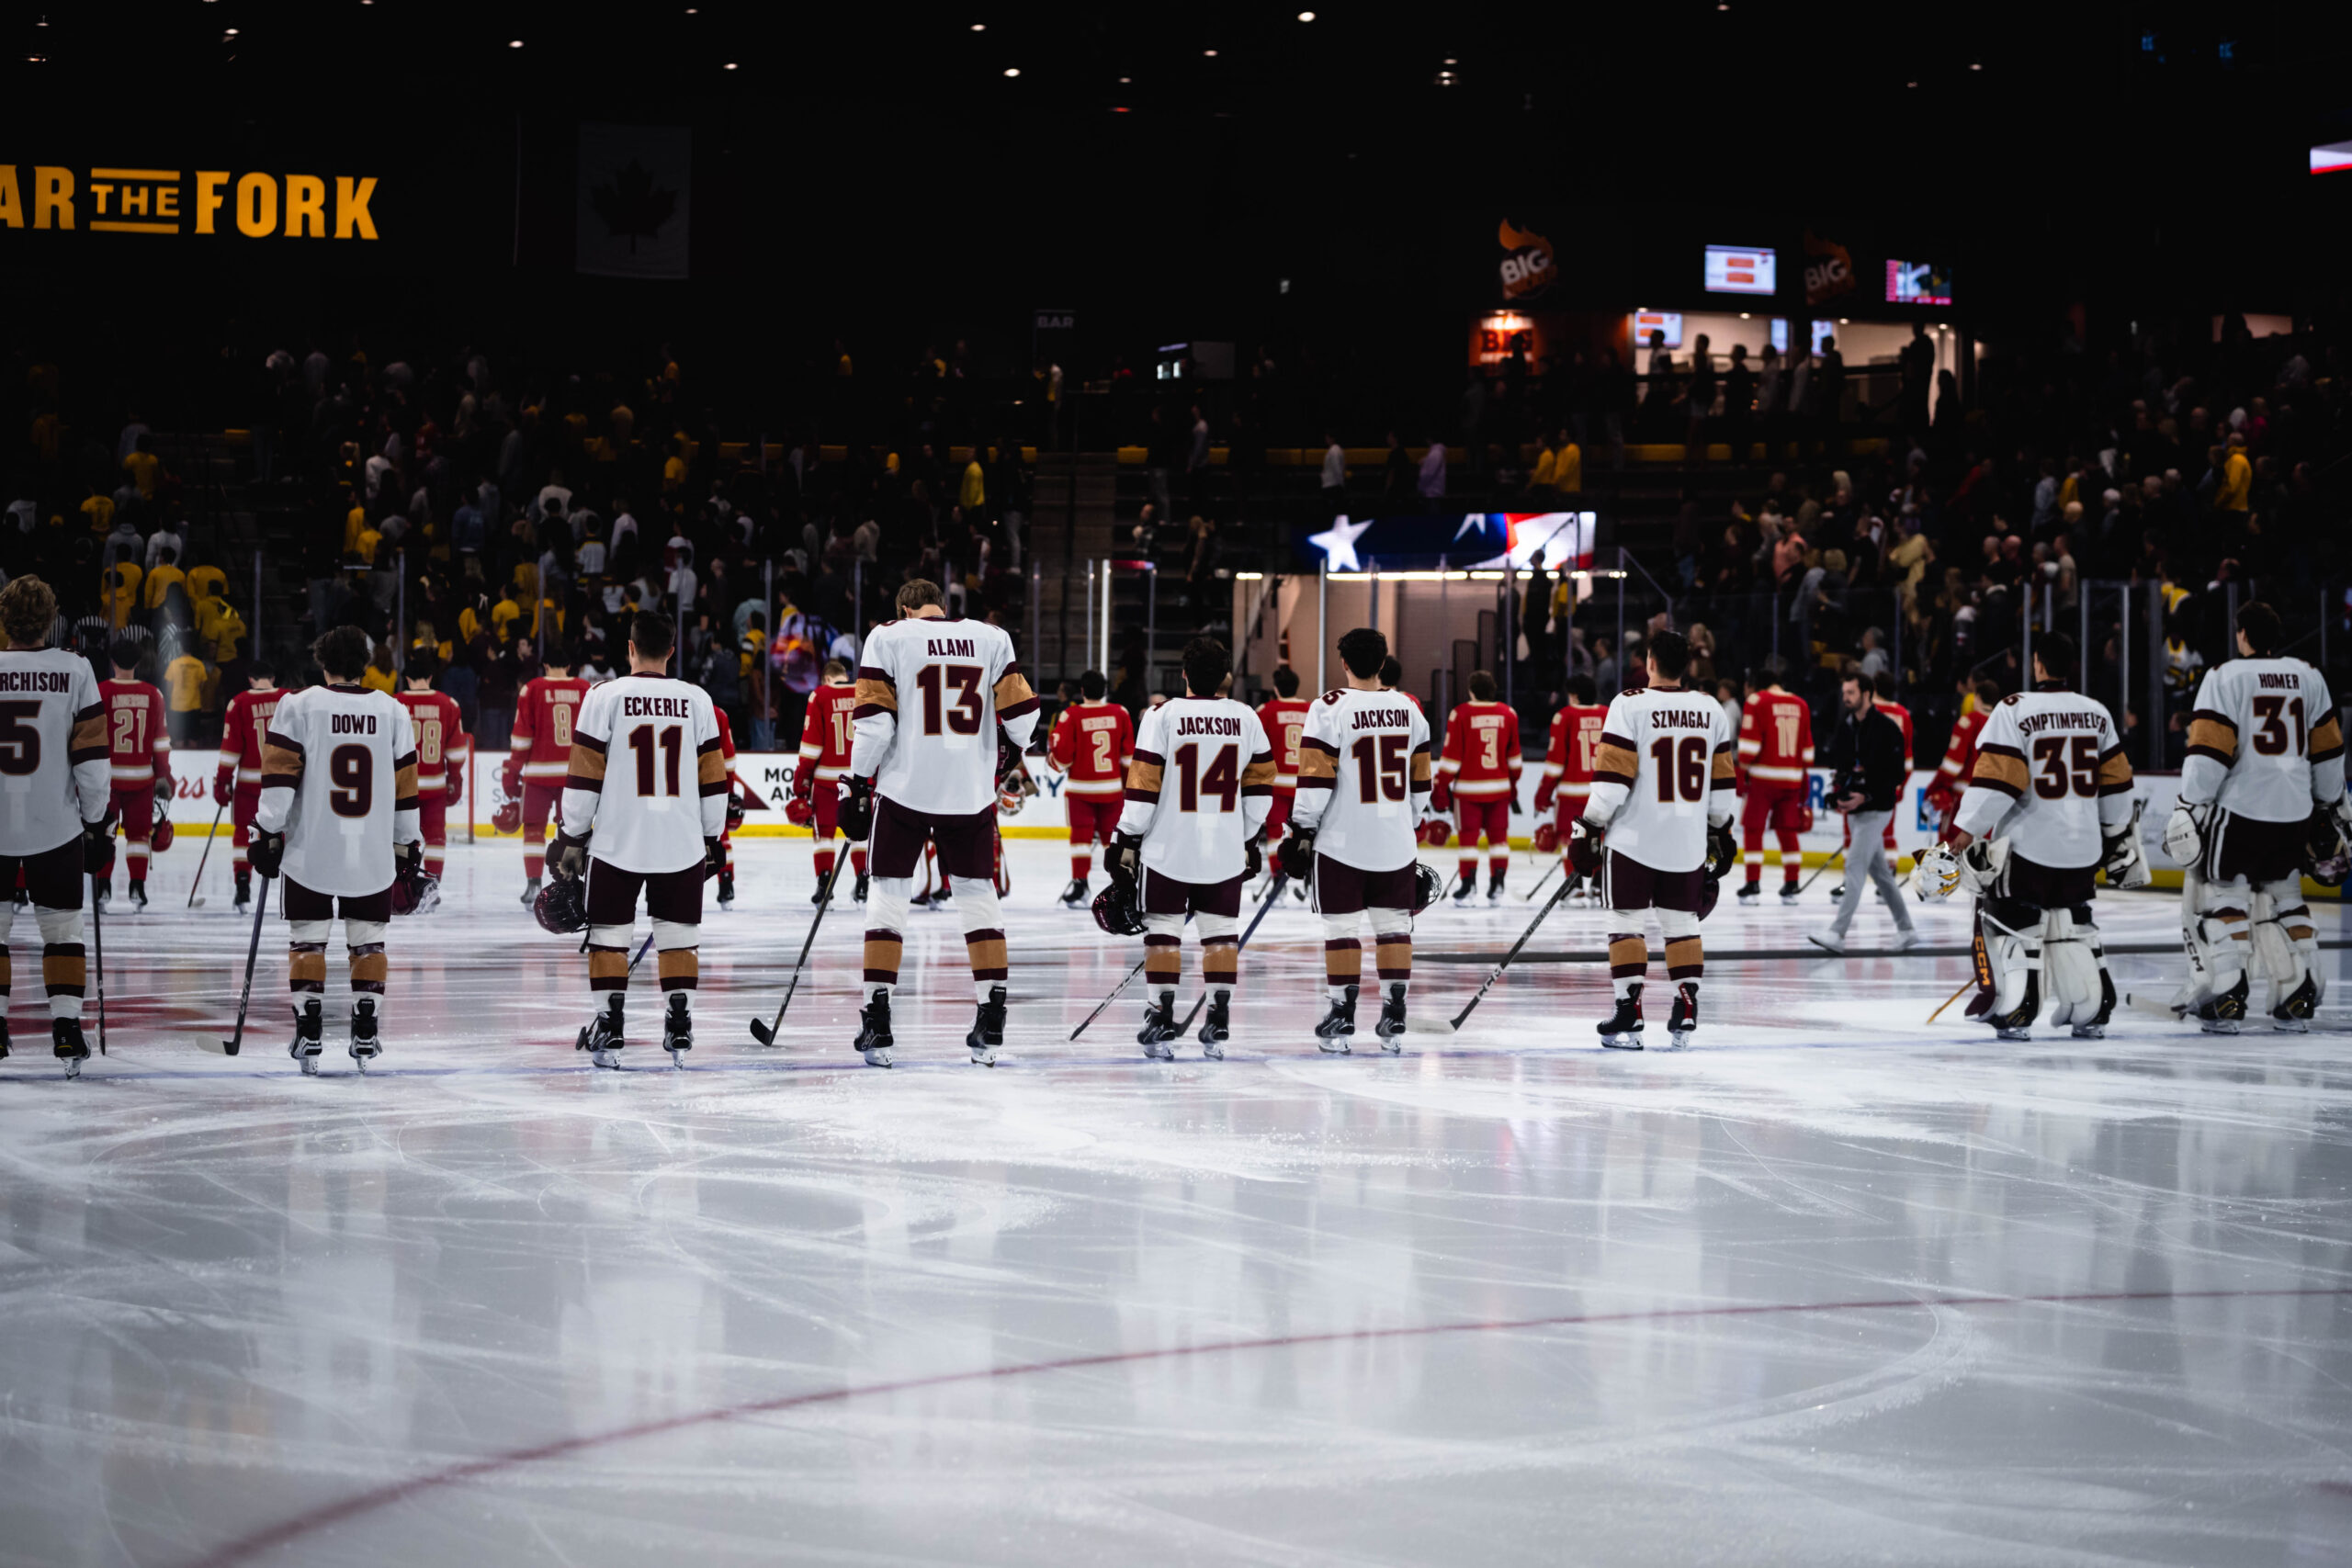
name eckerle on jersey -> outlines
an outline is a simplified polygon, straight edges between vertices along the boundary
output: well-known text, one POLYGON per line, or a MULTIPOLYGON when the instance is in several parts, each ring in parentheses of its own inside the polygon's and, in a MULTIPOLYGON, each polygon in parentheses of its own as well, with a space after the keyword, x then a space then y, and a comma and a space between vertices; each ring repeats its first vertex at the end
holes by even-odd
POLYGON ((694 716, 689 699, 679 698, 629 695, 623 698, 623 716, 650 716, 686 718, 694 716))

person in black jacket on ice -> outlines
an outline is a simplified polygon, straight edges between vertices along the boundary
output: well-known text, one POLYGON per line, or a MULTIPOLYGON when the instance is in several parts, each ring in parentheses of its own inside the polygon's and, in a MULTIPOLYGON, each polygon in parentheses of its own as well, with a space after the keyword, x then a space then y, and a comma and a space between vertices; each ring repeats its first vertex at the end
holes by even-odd
POLYGON ((1823 755, 1833 771, 1831 807, 1849 818, 1849 863, 1838 909, 1828 931, 1809 935, 1811 942, 1832 953, 1845 952, 1848 933, 1861 899, 1866 880, 1877 886, 1893 914, 1898 931, 1890 946, 1899 953, 1919 941, 1883 844, 1883 830, 1901 801, 1906 781, 1902 731, 1894 719, 1878 710, 1871 682, 1849 665, 1842 682, 1843 716, 1823 755))

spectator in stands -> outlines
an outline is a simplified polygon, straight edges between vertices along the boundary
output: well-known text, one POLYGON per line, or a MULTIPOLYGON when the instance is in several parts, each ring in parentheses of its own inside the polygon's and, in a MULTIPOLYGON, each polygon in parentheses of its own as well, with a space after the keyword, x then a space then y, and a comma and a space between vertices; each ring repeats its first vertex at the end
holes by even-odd
POLYGON ((1434 439, 1430 444, 1419 466, 1416 492, 1422 501, 1442 500, 1446 494, 1447 462, 1448 451, 1442 439, 1434 439))
POLYGON ((1320 479, 1321 498, 1324 515, 1328 518, 1337 516, 1347 510, 1345 489, 1347 479, 1347 464, 1345 452, 1335 434, 1327 434, 1320 479))

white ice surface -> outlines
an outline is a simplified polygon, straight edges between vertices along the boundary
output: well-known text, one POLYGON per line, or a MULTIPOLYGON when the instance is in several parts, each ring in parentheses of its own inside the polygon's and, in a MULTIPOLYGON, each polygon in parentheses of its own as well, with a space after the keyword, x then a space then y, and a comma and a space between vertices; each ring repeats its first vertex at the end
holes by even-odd
MULTIPOLYGON (((343 1056, 341 949, 332 954, 328 1076, 305 1081, 285 1056, 283 924, 270 920, 248 1054, 225 1061, 190 1043, 230 1021, 246 942, 216 852, 205 910, 181 911, 200 840, 158 862, 155 908, 107 921, 111 1055, 68 1085, 50 1059, 30 917, 17 919, 16 1051, 0 1076, 0 1564, 996 1564, 2340 1563, 2352 1558, 2352 1014, 2332 1004, 2312 1036, 2212 1039, 2127 1013, 2106 1042, 2000 1044, 1958 1012, 1922 1021, 1967 976, 1960 909, 1922 914, 1951 956, 1717 960, 1695 1048, 1621 1055, 1593 1048, 1606 966, 1546 961, 1512 973, 1454 1039, 1412 1035, 1403 1058, 1319 1056, 1321 929, 1298 905, 1272 915, 1247 953, 1229 1060, 1145 1064, 1133 990, 1074 1045, 1065 1037, 1140 953, 1049 901, 1068 874, 1061 845, 1013 842, 1012 1031, 999 1068, 965 1064, 972 994, 955 919, 915 915, 894 1071, 865 1069, 851 1052, 861 921, 845 902, 829 917, 781 1051, 759 1051, 744 1021, 769 1013, 809 917, 806 842, 742 844, 742 902, 707 920, 696 1051, 683 1073, 653 1049, 654 995, 640 971, 628 1072, 594 1073, 571 1047, 587 1006, 583 960, 521 910, 514 844, 454 850, 443 911, 394 926, 387 1056, 366 1079, 343 1056)), ((1436 910, 1420 924, 1416 1011, 1450 1014, 1485 970, 1432 957, 1507 947, 1532 907, 1436 910)), ((1800 909, 1723 908, 1705 931, 1714 951, 1791 951, 1828 915, 1826 880, 1800 909)), ((2177 905, 2142 895, 2100 903, 2110 943, 2171 948, 2177 905)), ((1597 958, 1603 916, 1566 908, 1531 949, 1597 958)), ((2169 994, 2177 955, 2118 956, 2125 987, 2169 994)))

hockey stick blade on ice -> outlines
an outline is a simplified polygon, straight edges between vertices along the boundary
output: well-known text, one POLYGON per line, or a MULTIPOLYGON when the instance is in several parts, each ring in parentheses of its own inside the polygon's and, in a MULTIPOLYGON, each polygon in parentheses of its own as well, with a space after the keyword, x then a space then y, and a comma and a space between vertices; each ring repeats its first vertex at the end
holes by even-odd
POLYGON ((1521 936, 1461 1010, 1450 1021, 1421 1021, 1419 1017, 1408 1015, 1408 1032, 1449 1034, 1458 1032, 1464 1022, 1519 954, 1549 914, 1564 900, 1574 882, 1573 878, 1566 881, 1539 909, 1521 936))
POLYGON ((798 981, 805 970, 810 950, 824 916, 830 908, 841 871, 851 856, 845 852, 838 856, 825 884, 824 901, 818 907, 786 993, 772 1021, 764 1025, 756 1019, 750 1021, 749 1029, 756 1043, 763 1048, 774 1048, 786 1013, 797 991, 798 981))
POLYGON ((1565 863, 1565 856, 1555 863, 1523 897, 1523 901, 1532 901, 1535 897, 1565 863))
MULTIPOLYGON (((1277 870, 1274 874, 1271 891, 1266 895, 1236 946, 1237 959, 1271 908, 1279 901, 1288 883, 1285 874, 1277 870)), ((1178 1028, 1177 1033, 1180 1038, 1189 1032, 1193 1021, 1207 999, 1208 992, 1205 987, 1178 1028)))
POLYGON ((267 908, 270 886, 275 878, 264 878, 262 886, 256 897, 254 918, 243 989, 241 996, 234 1032, 229 1039, 209 1035, 199 1036, 198 1043, 201 1048, 218 1055, 232 1056, 239 1055, 247 1017, 252 985, 256 964, 263 921, 267 908))
POLYGON ((1075 1042, 1143 970, 1148 959, 1139 959, 1120 982, 1070 1034, 1069 1040, 1075 1042))

